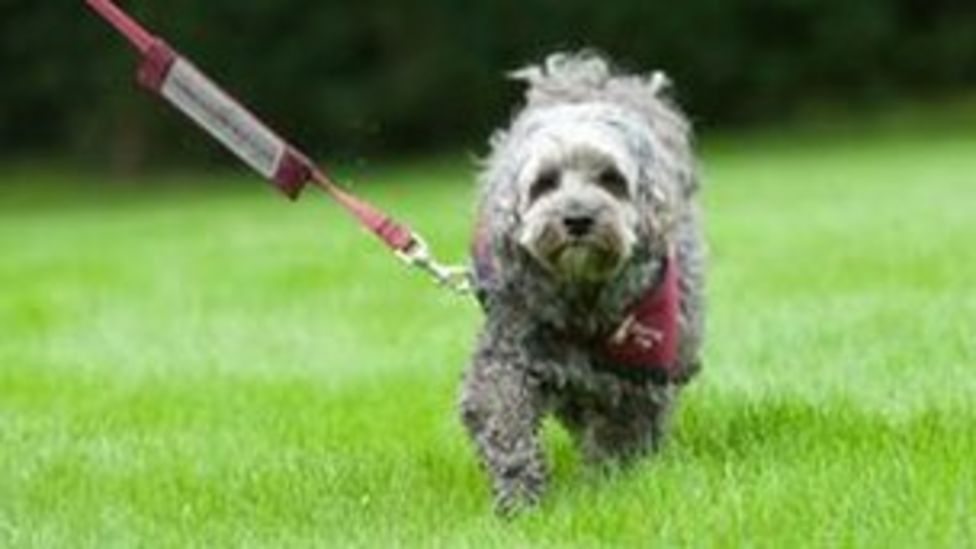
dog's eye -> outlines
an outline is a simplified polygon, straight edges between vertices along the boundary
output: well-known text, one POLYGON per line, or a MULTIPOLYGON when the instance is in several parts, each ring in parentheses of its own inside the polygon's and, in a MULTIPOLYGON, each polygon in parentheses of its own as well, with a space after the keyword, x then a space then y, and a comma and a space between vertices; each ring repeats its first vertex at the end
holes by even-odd
POLYGON ((559 175, 557 171, 553 170, 549 170, 541 173, 533 183, 530 188, 529 195, 530 201, 534 201, 544 195, 555 190, 559 184, 559 175))
POLYGON ((603 170, 599 175, 597 181, 600 186, 613 195, 619 198, 626 198, 628 194, 627 182, 624 176, 616 169, 611 167, 603 170))

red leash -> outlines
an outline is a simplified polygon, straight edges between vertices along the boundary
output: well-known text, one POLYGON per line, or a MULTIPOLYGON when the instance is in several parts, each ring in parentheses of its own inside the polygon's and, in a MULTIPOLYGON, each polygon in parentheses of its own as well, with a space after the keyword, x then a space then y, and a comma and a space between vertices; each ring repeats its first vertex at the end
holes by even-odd
POLYGON ((434 260, 425 241, 416 233, 375 207, 340 187, 302 153, 279 136, 164 41, 149 32, 110 0, 86 0, 88 5, 127 39, 142 57, 136 78, 142 86, 164 99, 201 127, 257 172, 274 183, 279 190, 294 201, 309 182, 322 189, 404 261, 425 271, 440 283, 462 292, 467 291, 467 270, 443 265, 434 260))

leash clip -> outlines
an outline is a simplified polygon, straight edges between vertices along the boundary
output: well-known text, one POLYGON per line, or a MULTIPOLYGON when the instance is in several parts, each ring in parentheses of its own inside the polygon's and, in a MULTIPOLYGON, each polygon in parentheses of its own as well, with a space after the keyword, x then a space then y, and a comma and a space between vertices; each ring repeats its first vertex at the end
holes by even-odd
POLYGON ((396 250, 396 255, 405 263, 426 273, 434 279, 438 285, 445 287, 460 295, 467 295, 472 291, 471 276, 470 270, 466 267, 454 265, 444 265, 434 258, 426 241, 419 234, 411 233, 412 242, 405 250, 396 250))

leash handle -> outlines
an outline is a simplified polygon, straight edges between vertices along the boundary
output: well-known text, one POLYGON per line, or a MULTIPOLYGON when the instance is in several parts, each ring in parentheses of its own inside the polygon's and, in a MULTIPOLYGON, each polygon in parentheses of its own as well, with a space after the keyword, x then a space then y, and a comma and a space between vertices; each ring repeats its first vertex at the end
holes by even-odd
POLYGON ((142 86, 165 100, 193 121, 250 167, 275 184, 280 191, 292 200, 297 199, 306 184, 311 182, 323 190, 405 262, 426 272, 441 284, 463 293, 467 291, 467 270, 442 265, 433 258, 425 241, 417 234, 377 208, 340 187, 303 154, 269 128, 247 109, 163 40, 147 30, 110 0, 86 0, 87 5, 125 37, 141 56, 137 79, 142 86))
POLYGON ((150 32, 109 0, 86 0, 88 5, 128 40, 141 56, 136 80, 145 88, 161 97, 193 121, 250 167, 275 184, 280 191, 291 199, 297 198, 310 176, 310 163, 295 149, 164 41, 150 32))

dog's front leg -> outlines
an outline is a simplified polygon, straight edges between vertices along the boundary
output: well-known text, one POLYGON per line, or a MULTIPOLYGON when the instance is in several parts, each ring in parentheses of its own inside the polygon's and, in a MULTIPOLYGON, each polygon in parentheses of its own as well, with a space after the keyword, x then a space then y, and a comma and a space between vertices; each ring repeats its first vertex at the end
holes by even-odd
POLYGON ((543 493, 546 483, 546 467, 539 439, 542 406, 538 385, 527 372, 523 358, 514 346, 500 345, 486 334, 464 381, 460 403, 462 419, 479 453, 482 463, 492 478, 496 512, 502 515, 509 515, 523 506, 535 504, 543 493))

